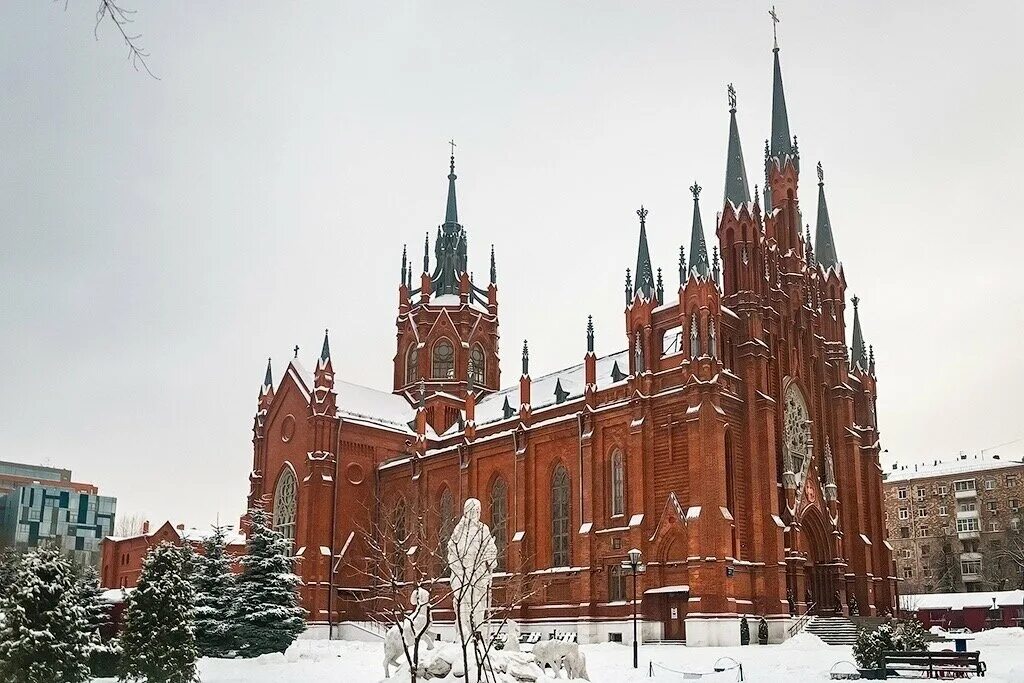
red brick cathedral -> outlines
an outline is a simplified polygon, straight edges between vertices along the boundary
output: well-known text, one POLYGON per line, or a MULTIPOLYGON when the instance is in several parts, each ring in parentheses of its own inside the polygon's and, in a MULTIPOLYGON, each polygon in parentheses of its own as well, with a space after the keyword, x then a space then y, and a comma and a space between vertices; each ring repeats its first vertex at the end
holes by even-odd
POLYGON ((622 564, 630 548, 640 549, 646 568, 637 585, 645 637, 705 644, 737 643, 741 615, 766 615, 773 641, 784 639, 792 610, 882 612, 893 605, 894 580, 883 520, 874 356, 865 346, 854 296, 852 346, 846 345, 846 277, 830 224, 821 165, 817 166, 816 238, 802 231, 799 185, 802 161, 788 122, 777 46, 774 50, 772 133, 765 146, 763 197, 750 192, 740 141, 735 93, 730 85, 727 175, 709 256, 701 214, 699 185, 692 185, 693 216, 688 255, 680 248, 677 292, 667 297, 662 272, 652 266, 642 207, 635 270, 626 269, 623 351, 597 358, 592 324, 580 338, 580 363, 534 378, 524 341, 521 376, 510 387, 501 385, 497 272, 492 247, 488 284, 479 288, 468 272, 467 232, 457 214, 455 161, 452 157, 444 222, 424 248, 422 272, 416 277, 404 252, 398 289, 393 387, 389 393, 347 383, 336 376, 327 337, 312 372, 293 359, 275 388, 269 364, 254 425, 254 457, 249 502, 268 501, 276 527, 293 539, 311 622, 332 623, 363 618, 376 590, 369 534, 384 517, 431 509, 426 525, 443 537, 470 496, 480 499, 499 551, 498 582, 511 575, 530 577, 532 590, 512 615, 528 630, 576 630, 581 641, 630 638, 632 582, 622 564))

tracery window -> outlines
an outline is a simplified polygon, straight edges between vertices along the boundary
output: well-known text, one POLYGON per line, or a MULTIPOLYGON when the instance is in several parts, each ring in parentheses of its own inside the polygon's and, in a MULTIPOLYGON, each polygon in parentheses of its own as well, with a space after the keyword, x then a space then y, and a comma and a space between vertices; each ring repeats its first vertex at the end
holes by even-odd
POLYGON ((432 356, 432 377, 442 379, 450 379, 454 377, 454 350, 452 345, 447 339, 443 339, 434 345, 432 356))
POLYGON ((508 520, 508 488, 504 479, 499 476, 495 480, 492 486, 490 495, 491 515, 491 528, 497 552, 497 558, 496 571, 507 571, 508 520))
POLYGON ((480 386, 484 383, 485 371, 485 357, 484 350, 480 344, 474 345, 470 354, 469 365, 469 375, 474 385, 480 386))
POLYGON ((570 553, 569 542, 571 513, 570 508, 570 485, 568 473, 564 465, 559 464, 554 470, 551 487, 551 505, 552 567, 570 566, 570 553))
POLYGON ((611 488, 610 492, 611 498, 611 512, 612 516, 616 516, 624 514, 624 460, 623 453, 617 449, 612 453, 611 460, 611 488))
POLYGON ((799 388, 795 383, 791 383, 786 390, 784 416, 785 456, 785 466, 796 476, 796 483, 799 488, 803 482, 803 474, 807 460, 811 457, 811 437, 810 420, 805 400, 799 388))
POLYGON ((294 542, 296 525, 297 493, 297 484, 295 476, 292 470, 286 467, 280 476, 275 491, 274 498, 272 527, 290 542, 294 542))
POLYGON ((406 358, 406 364, 405 371, 407 384, 414 383, 418 378, 418 357, 417 344, 413 343, 409 347, 406 358))
POLYGON ((713 358, 717 357, 716 347, 717 347, 716 331, 714 319, 710 319, 708 325, 708 354, 713 358))

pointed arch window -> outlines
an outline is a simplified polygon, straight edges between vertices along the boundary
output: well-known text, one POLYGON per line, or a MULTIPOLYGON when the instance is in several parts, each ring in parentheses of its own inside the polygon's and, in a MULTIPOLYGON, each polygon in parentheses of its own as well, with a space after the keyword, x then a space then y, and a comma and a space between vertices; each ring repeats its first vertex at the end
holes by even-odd
POLYGON ((454 378, 454 349, 451 343, 446 339, 442 339, 434 345, 432 353, 432 377, 436 379, 450 379, 454 378))
POLYGON ((455 525, 454 504, 453 494, 449 488, 445 486, 442 491, 439 500, 439 511, 440 521, 439 532, 440 548, 442 552, 438 553, 438 569, 440 574, 447 576, 450 571, 446 560, 447 554, 447 546, 455 525))
POLYGON ((693 359, 700 355, 700 348, 698 330, 697 317, 695 313, 691 313, 690 338, 690 355, 693 359))
POLYGON ((610 507, 612 516, 620 516, 624 514, 624 457, 621 450, 616 449, 612 454, 610 463, 611 467, 610 507))
POLYGON ((491 526, 497 552, 497 571, 507 571, 508 520, 508 488, 505 479, 499 476, 495 480, 492 485, 490 494, 491 516, 491 526))
POLYGON ((469 375, 474 385, 479 386, 484 385, 485 369, 485 354, 483 348, 480 344, 475 344, 472 348, 469 361, 469 375))
POLYGON ((391 552, 389 572, 391 576, 386 578, 398 581, 404 580, 407 552, 408 530, 405 499, 399 499, 392 512, 390 533, 391 537, 391 552))
POLYGON ((713 358, 717 358, 716 345, 717 347, 716 329, 713 317, 708 323, 708 354, 713 358))
POLYGON ((412 384, 418 380, 418 355, 417 344, 414 343, 409 346, 406 357, 405 371, 406 377, 406 384, 412 384))
POLYGON ((564 465, 558 464, 553 473, 551 487, 551 524, 552 546, 552 567, 559 567, 570 566, 570 548, 569 544, 571 513, 570 507, 571 501, 569 475, 564 465))
POLYGON ((275 489, 272 522, 273 528, 291 543, 294 543, 296 526, 297 492, 297 484, 294 472, 287 466, 280 476, 275 489))

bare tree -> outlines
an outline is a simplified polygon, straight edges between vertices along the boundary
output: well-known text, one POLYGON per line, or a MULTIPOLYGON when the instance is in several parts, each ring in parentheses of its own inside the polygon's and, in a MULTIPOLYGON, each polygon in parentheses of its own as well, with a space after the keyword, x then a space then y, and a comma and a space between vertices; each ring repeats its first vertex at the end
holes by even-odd
POLYGON ((146 517, 144 513, 131 513, 129 514, 117 515, 115 523, 114 532, 114 536, 126 537, 135 536, 143 533, 144 526, 146 517))
MULTIPOLYGON (((432 617, 418 623, 407 614, 412 606, 409 599, 421 589, 429 592, 429 611, 452 608, 455 613, 457 631, 459 626, 450 576, 448 547, 455 521, 453 507, 444 502, 436 508, 399 499, 367 511, 365 518, 374 521, 360 532, 365 553, 363 558, 350 560, 348 565, 372 587, 371 596, 365 600, 376 620, 398 626, 398 633, 405 635, 401 643, 411 682, 415 683, 427 637, 432 637, 432 617)), ((470 634, 459 638, 464 671, 476 670, 475 683, 486 683, 494 677, 489 664, 495 641, 484 626, 492 626, 495 634, 503 630, 523 601, 533 595, 539 585, 523 572, 508 568, 494 577, 493 598, 487 595, 486 625, 470 620, 470 634)), ((471 577, 480 577, 494 568, 481 559, 464 568, 471 577)), ((474 543, 484 543, 487 539, 479 538, 474 543)), ((484 553, 474 553, 477 558, 483 557, 484 553)))

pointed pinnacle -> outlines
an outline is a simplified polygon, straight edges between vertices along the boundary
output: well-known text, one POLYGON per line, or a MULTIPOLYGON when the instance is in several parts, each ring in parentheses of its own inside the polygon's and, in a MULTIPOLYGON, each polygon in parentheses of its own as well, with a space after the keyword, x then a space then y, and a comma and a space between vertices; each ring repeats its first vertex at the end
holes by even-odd
POLYGON ((522 376, 529 376, 529 356, 527 340, 524 339, 523 345, 522 356, 522 376))

